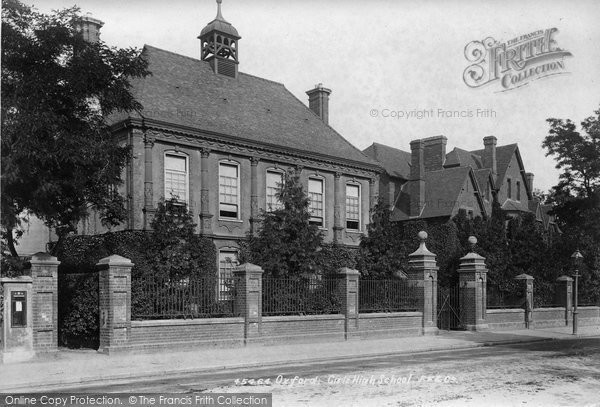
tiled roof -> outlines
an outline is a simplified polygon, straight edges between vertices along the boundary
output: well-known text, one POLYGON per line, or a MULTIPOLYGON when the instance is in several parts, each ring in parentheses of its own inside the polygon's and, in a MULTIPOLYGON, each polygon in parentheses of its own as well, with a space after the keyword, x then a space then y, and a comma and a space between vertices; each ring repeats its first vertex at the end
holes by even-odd
POLYGON ((481 194, 485 194, 486 190, 486 187, 490 179, 491 171, 492 170, 485 168, 480 169, 474 170, 474 174, 478 184, 479 189, 481 194))
MULTIPOLYGON (((425 218, 448 217, 452 215, 456 206, 459 204, 458 199, 464 184, 471 170, 471 167, 454 167, 425 173, 425 205, 420 218, 425 218)), ((391 219, 394 221, 410 219, 406 212, 408 207, 397 202, 396 207, 398 210, 393 211, 391 219)), ((409 192, 411 181, 408 181, 403 189, 409 192)), ((409 199, 407 195, 405 199, 409 199)))
POLYGON ((501 207, 503 210, 510 211, 528 212, 530 211, 529 206, 529 201, 518 201, 510 199, 506 199, 504 203, 503 203, 501 207))
POLYGON ((455 207, 458 203, 458 198, 471 169, 468 167, 456 167, 435 171, 425 172, 425 196, 426 204, 422 214, 422 218, 429 218, 447 216, 451 216, 455 207))
MULTIPOLYGON (((498 174, 496 182, 497 185, 502 185, 506 172, 514 154, 518 147, 516 143, 503 146, 497 146, 496 150, 497 168, 497 172, 498 174)), ((475 150, 470 153, 481 156, 483 155, 484 150, 475 150)))
MULTIPOLYGON (((349 160, 372 167, 379 165, 355 147, 324 122, 303 103, 279 83, 242 73, 236 78, 215 74, 209 64, 203 61, 145 45, 143 53, 149 63, 150 76, 132 81, 134 95, 144 107, 142 114, 145 118, 219 134, 268 146, 289 148, 305 152, 328 156, 337 160, 349 160)), ((124 120, 128 116, 116 116, 113 121, 124 120)), ((131 117, 142 117, 134 112, 131 117)))
POLYGON ((374 143, 362 152, 380 163, 381 163, 388 174, 397 177, 408 179, 410 178, 410 171, 411 153, 381 144, 377 143, 374 143))
POLYGON ((472 152, 455 147, 452 151, 446 154, 446 160, 443 167, 464 166, 469 166, 475 169, 482 168, 482 163, 481 156, 477 155, 472 152))

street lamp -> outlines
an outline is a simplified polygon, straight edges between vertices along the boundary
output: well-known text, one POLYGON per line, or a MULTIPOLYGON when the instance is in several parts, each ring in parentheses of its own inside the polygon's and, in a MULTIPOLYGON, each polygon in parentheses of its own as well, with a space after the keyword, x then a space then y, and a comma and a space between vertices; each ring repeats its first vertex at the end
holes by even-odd
POLYGON ((574 295, 573 323, 573 335, 577 335, 578 321, 578 287, 579 267, 583 258, 581 254, 578 249, 571 255, 571 257, 574 267, 575 290, 574 295))

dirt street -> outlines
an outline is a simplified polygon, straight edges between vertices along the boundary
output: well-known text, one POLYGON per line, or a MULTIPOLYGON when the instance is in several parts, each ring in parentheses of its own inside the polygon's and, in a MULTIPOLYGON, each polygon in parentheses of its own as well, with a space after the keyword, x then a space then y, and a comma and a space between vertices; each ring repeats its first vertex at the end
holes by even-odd
POLYGON ((473 349, 471 356, 467 352, 443 353, 432 361, 417 364, 399 361, 369 366, 368 362, 358 363, 355 370, 335 369, 293 374, 288 373, 254 377, 254 382, 247 383, 251 378, 238 378, 237 384, 215 387, 209 392, 273 392, 273 406, 499 406, 600 406, 600 339, 590 343, 574 342, 562 345, 562 349, 543 349, 549 346, 539 344, 538 350, 534 345, 497 347, 497 352, 480 356, 478 349, 473 349))

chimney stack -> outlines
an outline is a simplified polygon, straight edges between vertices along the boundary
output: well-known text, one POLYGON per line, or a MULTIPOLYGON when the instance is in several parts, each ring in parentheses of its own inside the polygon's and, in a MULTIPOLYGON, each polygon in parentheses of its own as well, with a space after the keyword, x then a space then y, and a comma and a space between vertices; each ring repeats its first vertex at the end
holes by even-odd
POLYGON ((78 24, 78 30, 82 33, 84 40, 90 43, 97 43, 99 40, 100 32, 100 28, 105 24, 100 20, 91 17, 91 13, 87 13, 86 15, 82 17, 78 24))
POLYGON ((427 138, 422 140, 424 143, 424 163, 425 171, 432 171, 444 169, 443 168, 446 156, 446 150, 447 138, 443 135, 427 138))
POLYGON ((421 213, 422 209, 425 204, 425 184, 424 175, 425 171, 424 160, 424 156, 425 144, 423 140, 414 140, 410 142, 411 152, 411 169, 409 189, 410 199, 409 217, 418 217, 421 213))
POLYGON ((315 113, 328 125, 328 114, 329 96, 332 92, 330 89, 323 87, 322 83, 315 85, 315 88, 305 92, 309 97, 309 108, 315 113))
POLYGON ((525 173, 527 185, 531 194, 533 194, 533 188, 534 174, 530 172, 525 173))
POLYGON ((497 163, 496 152, 497 138, 494 136, 488 136, 483 139, 484 143, 483 164, 484 168, 487 168, 491 169, 494 181, 498 180, 497 179, 497 163))

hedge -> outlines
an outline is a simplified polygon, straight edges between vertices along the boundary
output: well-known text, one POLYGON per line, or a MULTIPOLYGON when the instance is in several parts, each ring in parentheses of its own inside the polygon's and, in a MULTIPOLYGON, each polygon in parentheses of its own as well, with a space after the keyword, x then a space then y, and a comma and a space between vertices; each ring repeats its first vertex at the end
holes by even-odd
MULTIPOLYGON (((132 271, 132 280, 136 281, 136 277, 158 275, 164 272, 165 264, 157 264, 157 249, 152 232, 136 231, 122 231, 98 235, 72 236, 63 239, 53 252, 61 263, 58 270, 59 276, 59 338, 61 345, 71 347, 98 347, 98 276, 96 265, 100 259, 114 254, 129 258, 134 264, 132 271)), ((188 252, 185 257, 191 259, 188 272, 196 275, 215 276, 217 272, 217 251, 211 239, 196 237, 193 244, 181 243, 177 249, 181 253, 182 247, 188 252)), ((136 291, 133 295, 132 307, 143 303, 148 299, 142 298, 136 291)))

